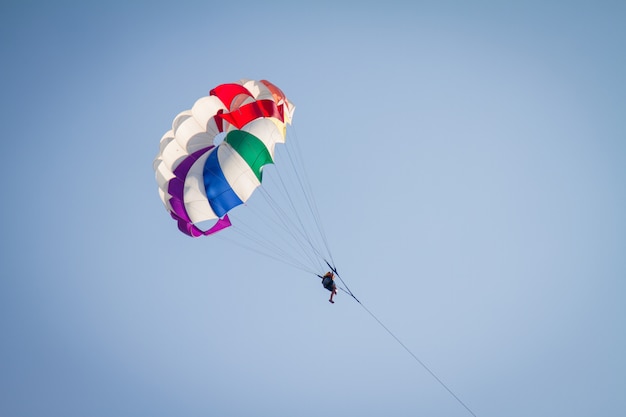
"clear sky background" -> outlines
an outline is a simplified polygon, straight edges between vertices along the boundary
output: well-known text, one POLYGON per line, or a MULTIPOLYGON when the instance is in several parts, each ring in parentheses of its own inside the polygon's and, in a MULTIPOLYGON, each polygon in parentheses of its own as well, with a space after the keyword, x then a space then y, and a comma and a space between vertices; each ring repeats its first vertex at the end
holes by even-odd
POLYGON ((479 417, 626 416, 626 28, 626 4, 621 1, 539 1, 517 2, 416 1, 350 2, 80 2, 4 1, 0 7, 3 204, 0 219, 0 415, 13 417, 210 416, 466 416, 471 415, 363 309, 342 292, 333 306, 317 278, 219 239, 190 239, 179 232, 159 201, 152 165, 161 138, 175 116, 216 85, 245 78, 268 79, 280 87, 297 106, 294 125, 337 267, 356 296, 479 417))

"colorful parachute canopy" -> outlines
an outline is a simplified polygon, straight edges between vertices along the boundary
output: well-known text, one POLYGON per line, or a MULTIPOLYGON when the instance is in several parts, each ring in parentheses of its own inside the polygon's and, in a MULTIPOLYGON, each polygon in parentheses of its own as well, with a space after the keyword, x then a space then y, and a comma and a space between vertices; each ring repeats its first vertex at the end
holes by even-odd
POLYGON ((160 142, 160 150, 153 164, 161 198, 170 215, 178 222, 179 230, 192 237, 212 234, 231 225, 227 212, 235 207, 246 202, 261 183, 263 166, 274 162, 274 144, 285 142, 286 125, 291 123, 295 106, 291 104, 279 88, 267 81, 241 80, 239 82, 220 85, 211 90, 209 96, 198 99, 191 109, 180 113, 174 119, 171 130, 165 133, 160 142), (204 228, 204 222, 216 219, 209 228, 204 228))

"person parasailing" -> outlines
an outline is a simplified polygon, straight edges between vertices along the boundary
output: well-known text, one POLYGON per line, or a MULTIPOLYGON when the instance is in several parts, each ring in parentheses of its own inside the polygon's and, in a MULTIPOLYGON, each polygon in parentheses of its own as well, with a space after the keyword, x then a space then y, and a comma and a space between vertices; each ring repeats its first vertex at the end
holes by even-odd
POLYGON ((322 277, 322 284, 325 288, 331 292, 329 300, 330 303, 334 303, 333 298, 337 293, 337 289, 336 285, 334 281, 334 273, 330 271, 329 271, 322 277))

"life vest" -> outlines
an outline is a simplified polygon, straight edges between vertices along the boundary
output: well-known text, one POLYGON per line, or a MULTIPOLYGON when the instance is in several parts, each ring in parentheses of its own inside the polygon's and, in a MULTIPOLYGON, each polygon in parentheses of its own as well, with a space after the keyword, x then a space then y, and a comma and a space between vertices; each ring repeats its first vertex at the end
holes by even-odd
POLYGON ((333 285, 334 283, 332 278, 328 276, 327 277, 323 277, 322 281, 322 285, 331 292, 333 289, 333 285))

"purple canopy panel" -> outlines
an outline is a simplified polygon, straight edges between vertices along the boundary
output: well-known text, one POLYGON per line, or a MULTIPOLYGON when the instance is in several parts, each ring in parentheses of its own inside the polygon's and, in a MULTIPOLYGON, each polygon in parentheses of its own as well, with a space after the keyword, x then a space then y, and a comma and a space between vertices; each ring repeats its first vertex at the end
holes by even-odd
POLYGON ((200 229, 192 223, 186 210, 184 203, 184 183, 189 171, 198 158, 215 146, 209 146, 209 147, 201 149, 191 154, 180 163, 174 171, 176 177, 171 179, 168 185, 168 193, 171 197, 169 201, 172 210, 170 215, 178 221, 178 228, 188 236, 195 237, 210 235, 232 225, 227 215, 220 219, 209 229, 205 231, 200 229))

